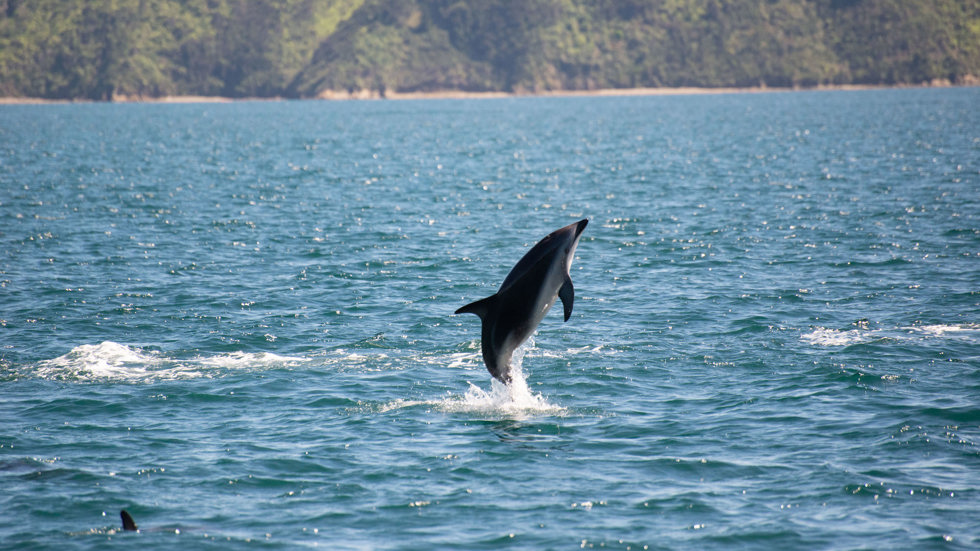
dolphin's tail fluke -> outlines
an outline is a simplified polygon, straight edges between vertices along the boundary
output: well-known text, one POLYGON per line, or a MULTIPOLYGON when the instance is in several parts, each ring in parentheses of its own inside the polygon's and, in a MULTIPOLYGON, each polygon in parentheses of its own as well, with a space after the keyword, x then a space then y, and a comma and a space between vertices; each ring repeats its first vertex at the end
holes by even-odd
POLYGON ((138 527, 129 513, 125 510, 121 510, 120 515, 122 522, 122 529, 126 531, 137 531, 138 527))
POLYGON ((481 320, 485 318, 490 310, 493 304, 498 299, 496 294, 466 305, 453 312, 456 314, 469 313, 475 314, 481 318, 481 320))

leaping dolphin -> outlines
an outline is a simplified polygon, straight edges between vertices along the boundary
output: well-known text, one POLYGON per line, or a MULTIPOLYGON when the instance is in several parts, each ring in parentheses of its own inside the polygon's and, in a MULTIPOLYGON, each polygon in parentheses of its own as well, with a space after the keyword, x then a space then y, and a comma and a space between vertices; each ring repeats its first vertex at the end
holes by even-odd
POLYGON ((506 384, 511 382, 511 358, 514 351, 531 335, 558 297, 562 300, 564 311, 564 321, 568 320, 571 314, 574 300, 574 290, 569 271, 580 236, 588 223, 587 218, 552 232, 540 241, 522 257, 506 277, 497 293, 459 308, 455 313, 473 313, 480 317, 482 322, 481 343, 482 354, 488 370, 493 377, 506 384))

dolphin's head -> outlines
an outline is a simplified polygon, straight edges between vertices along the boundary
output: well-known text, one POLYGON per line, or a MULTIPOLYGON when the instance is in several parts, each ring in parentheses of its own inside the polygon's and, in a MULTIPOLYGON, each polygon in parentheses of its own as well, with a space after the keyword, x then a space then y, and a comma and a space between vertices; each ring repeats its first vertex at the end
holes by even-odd
POLYGON ((571 240, 571 244, 567 253, 571 256, 574 252, 580 238, 585 229, 588 224, 588 219, 583 219, 576 223, 568 226, 574 233, 574 236, 571 240))
POLYGON ((580 238, 585 229, 588 224, 588 219, 584 219, 567 226, 553 233, 556 237, 562 240, 566 271, 571 266, 573 257, 580 238))
POLYGON ((528 251, 514 267, 502 283, 499 291, 503 291, 526 274, 536 265, 544 259, 560 259, 566 269, 571 265, 571 260, 581 235, 588 223, 588 219, 584 219, 577 222, 556 230, 549 234, 528 251))

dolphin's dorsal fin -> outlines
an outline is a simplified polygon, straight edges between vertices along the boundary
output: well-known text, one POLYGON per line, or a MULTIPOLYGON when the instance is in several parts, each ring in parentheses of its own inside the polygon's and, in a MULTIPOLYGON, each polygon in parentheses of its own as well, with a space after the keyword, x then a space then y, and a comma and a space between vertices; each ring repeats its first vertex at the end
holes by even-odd
POLYGON ((467 313, 471 313, 475 314, 481 318, 481 320, 485 318, 497 298, 497 294, 495 294, 485 298, 466 305, 455 311, 455 314, 467 313))
POLYGON ((123 530, 128 531, 137 531, 138 527, 129 513, 125 510, 121 510, 120 515, 122 522, 122 526, 123 530))
POLYGON ((563 283, 558 293, 563 305, 564 311, 564 321, 568 321, 572 312, 574 297, 574 288, 570 277, 566 275, 563 283))

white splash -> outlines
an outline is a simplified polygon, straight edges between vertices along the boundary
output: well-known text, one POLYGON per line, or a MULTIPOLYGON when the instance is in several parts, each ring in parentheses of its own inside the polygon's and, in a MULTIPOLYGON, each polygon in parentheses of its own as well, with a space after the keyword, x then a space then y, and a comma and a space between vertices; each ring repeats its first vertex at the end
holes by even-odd
POLYGON ((816 327, 811 332, 801 335, 801 339, 811 345, 830 346, 845 346, 869 340, 867 336, 868 331, 856 329, 852 330, 839 330, 820 327, 816 327))
POLYGON ((306 361, 306 358, 290 356, 284 356, 266 352, 251 353, 238 351, 209 357, 201 357, 194 360, 200 364, 208 367, 229 369, 286 366, 294 366, 306 361))
POLYGON ((819 346, 849 346, 853 344, 867 343, 883 339, 905 342, 911 342, 937 338, 958 338, 974 339, 980 336, 980 324, 937 324, 921 326, 907 326, 891 328, 868 329, 862 328, 840 330, 821 327, 815 327, 809 332, 801 335, 801 339, 809 344, 819 346))
POLYGON ((76 378, 82 380, 109 379, 138 379, 146 377, 149 372, 147 368, 160 362, 159 358, 151 353, 146 353, 109 340, 96 345, 78 345, 66 354, 53 359, 38 362, 38 374, 43 378, 59 379, 66 378, 76 378))
POLYGON ((969 336, 970 333, 975 333, 980 336, 980 324, 962 324, 958 325, 929 325, 913 328, 929 337, 944 337, 949 336, 953 337, 960 336, 969 336))
POLYGON ((38 362, 36 374, 42 378, 59 380, 98 381, 112 380, 130 382, 138 382, 152 380, 165 380, 188 379, 207 376, 216 369, 264 368, 295 365, 306 360, 302 358, 284 356, 263 352, 256 353, 238 352, 183 360, 166 357, 158 353, 110 341, 105 341, 99 344, 86 344, 77 346, 67 353, 56 358, 38 362))
POLYGON ((487 412, 500 412, 511 416, 535 413, 553 414, 564 412, 564 408, 551 404, 540 394, 535 394, 529 389, 523 367, 523 359, 535 346, 533 336, 514 351, 511 361, 510 384, 506 385, 491 377, 491 387, 489 393, 470 382, 469 388, 462 398, 450 406, 457 410, 487 412))
POLYGON ((495 379, 491 379, 491 387, 489 391, 483 389, 470 382, 468 389, 462 397, 455 399, 451 398, 443 401, 442 407, 448 410, 457 411, 471 411, 489 413, 498 412, 510 415, 532 413, 561 413, 565 409, 551 404, 540 394, 536 394, 530 391, 523 373, 518 370, 511 369, 512 380, 510 385, 504 385, 495 379))
MULTIPOLYGON (((566 408, 549 403, 546 398, 531 391, 522 368, 523 357, 535 346, 532 337, 514 352, 511 364, 511 382, 508 386, 491 377, 489 390, 485 390, 470 382, 467 390, 462 396, 451 394, 444 399, 427 401, 397 400, 383 407, 383 411, 418 405, 427 405, 443 411, 472 413, 521 419, 534 414, 562 414, 566 412, 566 408)), ((461 358, 454 358, 458 363, 461 358)))

